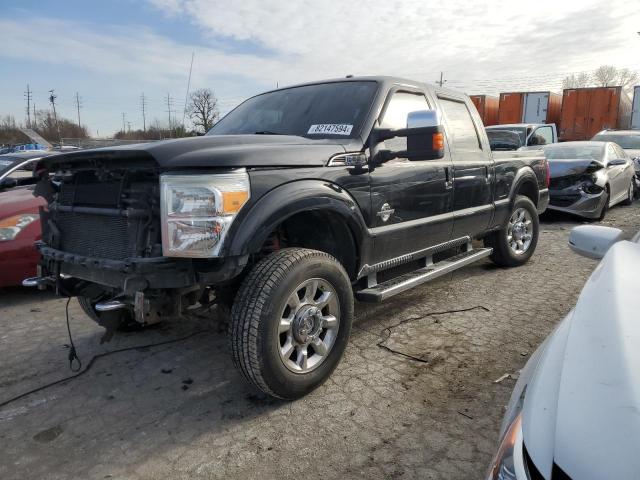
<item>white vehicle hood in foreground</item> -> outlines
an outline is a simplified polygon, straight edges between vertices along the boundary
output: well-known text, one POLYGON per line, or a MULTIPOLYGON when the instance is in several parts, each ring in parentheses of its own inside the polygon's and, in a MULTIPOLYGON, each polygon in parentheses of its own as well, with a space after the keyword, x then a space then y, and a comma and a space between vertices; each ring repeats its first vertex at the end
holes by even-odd
POLYGON ((534 465, 547 480, 551 477, 553 462, 574 480, 614 478, 621 479, 640 478, 640 287, 640 244, 622 240, 609 250, 584 287, 575 308, 549 339, 527 388, 523 411, 523 429, 524 443, 534 465))

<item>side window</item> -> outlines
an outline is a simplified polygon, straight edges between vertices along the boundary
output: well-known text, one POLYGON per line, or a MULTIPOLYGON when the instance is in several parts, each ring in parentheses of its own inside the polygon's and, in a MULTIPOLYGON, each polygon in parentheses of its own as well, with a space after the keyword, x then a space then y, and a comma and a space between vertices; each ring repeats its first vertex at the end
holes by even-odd
POLYGON ((457 154, 472 153, 482 152, 480 139, 468 108, 464 102, 440 98, 440 103, 447 121, 448 127, 449 140, 454 147, 457 154))
MULTIPOLYGON (((424 95, 405 92, 395 92, 391 98, 383 114, 380 124, 380 128, 401 129, 407 127, 407 117, 410 112, 428 110, 430 107, 424 95)), ((385 147, 393 151, 399 151, 406 150, 406 138, 402 137, 385 140, 385 147)))
POLYGON ((607 147, 607 162, 617 158, 617 153, 613 145, 611 144, 610 143, 607 147))
POLYGON ((553 143, 553 132, 551 127, 538 127, 535 131, 529 143, 531 145, 544 145, 553 143))
POLYGON ((619 145, 615 144, 614 147, 614 148, 616 151, 616 158, 621 158, 625 159, 628 158, 628 157, 625 151, 619 145))

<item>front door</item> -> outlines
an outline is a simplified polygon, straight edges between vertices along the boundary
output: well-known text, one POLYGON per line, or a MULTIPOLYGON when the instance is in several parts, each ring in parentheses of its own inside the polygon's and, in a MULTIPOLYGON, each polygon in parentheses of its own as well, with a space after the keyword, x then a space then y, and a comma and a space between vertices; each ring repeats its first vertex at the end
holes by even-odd
MULTIPOLYGON (((447 241, 451 238, 452 223, 452 191, 451 185, 452 166, 449 153, 447 148, 444 159, 436 160, 410 161, 405 158, 394 159, 372 169, 370 173, 372 216, 372 233, 374 237, 374 253, 375 261, 382 261, 420 250, 447 241)), ((379 121, 380 128, 407 128, 407 116, 410 112, 433 109, 422 92, 409 90, 397 90, 391 92, 385 103, 379 121)), ((395 151, 402 151, 406 149, 406 138, 395 138, 387 141, 380 148, 395 151)))
POLYGON ((479 129, 483 127, 481 121, 473 109, 469 108, 468 101, 463 97, 459 97, 439 95, 438 100, 444 114, 446 138, 453 157, 453 205, 454 217, 453 238, 461 237, 466 235, 475 236, 486 231, 493 216, 493 186, 494 168, 489 146, 479 134, 479 129))

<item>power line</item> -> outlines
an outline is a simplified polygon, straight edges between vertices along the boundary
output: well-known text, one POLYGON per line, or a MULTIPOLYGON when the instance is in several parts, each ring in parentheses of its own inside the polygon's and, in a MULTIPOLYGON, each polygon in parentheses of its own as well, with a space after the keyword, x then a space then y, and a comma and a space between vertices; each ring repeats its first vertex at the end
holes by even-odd
POLYGON ((193 51, 192 54, 191 63, 189 73, 187 89, 185 97, 185 102, 183 110, 182 126, 184 130, 184 123, 186 114, 190 85, 192 70, 194 57, 195 55, 195 51, 193 51))

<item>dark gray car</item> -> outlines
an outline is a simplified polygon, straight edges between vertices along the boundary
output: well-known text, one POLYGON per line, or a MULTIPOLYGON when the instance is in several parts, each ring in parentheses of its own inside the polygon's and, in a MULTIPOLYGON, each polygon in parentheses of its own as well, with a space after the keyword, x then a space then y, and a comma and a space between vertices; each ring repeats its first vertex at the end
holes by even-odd
POLYGON ((631 159, 621 147, 612 142, 582 141, 555 144, 542 147, 549 162, 551 172, 549 209, 573 214, 592 219, 603 219, 608 208, 622 202, 629 204, 634 200, 634 178, 635 172, 631 159))

